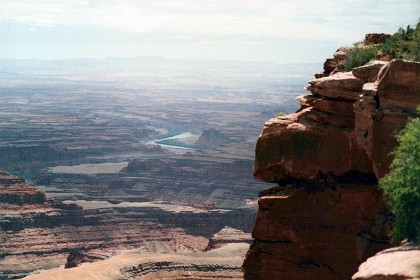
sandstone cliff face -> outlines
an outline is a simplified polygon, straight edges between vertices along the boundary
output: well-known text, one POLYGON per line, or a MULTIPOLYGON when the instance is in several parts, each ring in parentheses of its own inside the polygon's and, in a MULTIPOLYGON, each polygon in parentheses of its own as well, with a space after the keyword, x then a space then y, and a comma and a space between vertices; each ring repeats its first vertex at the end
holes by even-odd
POLYGON ((420 103, 420 63, 395 60, 389 63, 375 62, 346 73, 339 73, 309 81, 308 89, 313 95, 297 97, 302 106, 296 113, 267 121, 256 145, 254 177, 272 183, 279 183, 278 187, 260 193, 259 208, 253 232, 254 241, 247 255, 243 267, 246 279, 343 279, 350 279, 361 262, 389 245, 387 229, 390 217, 376 182, 387 173, 392 157, 390 153, 396 146, 395 134, 404 126, 408 118, 414 114, 416 106, 420 103))

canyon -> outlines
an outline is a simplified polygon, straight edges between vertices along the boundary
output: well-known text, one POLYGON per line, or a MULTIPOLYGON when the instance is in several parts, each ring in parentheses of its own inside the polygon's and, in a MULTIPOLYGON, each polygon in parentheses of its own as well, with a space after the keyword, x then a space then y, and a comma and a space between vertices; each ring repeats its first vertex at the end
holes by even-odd
MULTIPOLYGON (((232 234, 225 228, 229 226, 249 232, 252 226, 252 217, 256 211, 252 208, 228 211, 208 210, 161 202, 146 202, 110 204, 98 201, 88 201, 60 202, 48 200, 43 192, 24 183, 23 180, 4 171, 1 171, 0 197, 1 201, 0 226, 2 233, 1 237, 2 243, 0 259, 1 277, 11 278, 20 277, 35 270, 64 265, 67 258, 78 252, 85 254, 88 261, 108 258, 122 250, 135 249, 136 254, 155 254, 156 261, 164 253, 192 253, 218 247, 226 243, 241 243, 240 250, 245 253, 251 238, 242 231, 234 229, 232 234), (212 235, 223 230, 212 239, 212 235)), ((233 270, 240 274, 240 265, 236 265, 233 270)), ((233 255, 237 255, 239 249, 235 249, 233 255)))
POLYGON ((416 246, 377 253, 397 244, 390 242, 389 233, 393 218, 378 187, 378 180, 388 172, 393 150, 397 144, 395 137, 420 104, 420 63, 401 60, 375 61, 346 73, 335 71, 333 65, 344 56, 340 49, 324 65, 324 71, 316 74, 306 88, 312 94, 302 95, 301 88, 308 76, 316 70, 315 65, 261 65, 254 63, 239 65, 206 65, 164 60, 150 61, 134 60, 122 66, 111 59, 100 61, 80 61, 30 62, 33 68, 22 66, 21 61, 5 62, 5 71, 1 72, 0 163, 4 170, 0 170, 0 279, 71 279, 78 277, 109 279, 133 278, 146 279, 351 279, 370 279, 371 265, 400 252, 414 260, 418 253, 416 246), (257 136, 264 121, 263 132, 257 136))
POLYGON ((389 236, 392 217, 377 183, 389 170, 393 151, 397 144, 395 136, 404 126, 408 119, 416 114, 416 107, 420 102, 420 63, 401 60, 393 60, 389 62, 375 61, 346 73, 335 73, 330 67, 343 53, 337 53, 324 64, 324 72, 316 74, 316 79, 310 81, 306 88, 312 94, 298 97, 300 108, 293 114, 278 117, 267 121, 257 142, 253 174, 255 178, 279 185, 259 193, 257 218, 252 233, 254 240, 246 256, 243 266, 245 279, 351 279, 361 263, 378 252, 392 246, 389 236))
POLYGON ((301 85, 315 69, 314 65, 283 66, 274 64, 177 61, 156 58, 150 59, 119 59, 53 61, 31 60, 1 60, 0 85, 0 174, 0 279, 16 279, 24 277, 44 277, 51 268, 61 275, 101 265, 102 261, 121 270, 117 277, 131 277, 138 272, 145 277, 157 277, 159 272, 178 275, 182 269, 195 276, 214 278, 228 275, 234 279, 243 279, 241 264, 251 241, 250 233, 255 219, 257 193, 266 186, 252 179, 253 151, 262 121, 280 112, 293 112, 296 108, 293 99, 301 89, 301 85), (133 260, 132 265, 125 266, 118 260, 133 260))

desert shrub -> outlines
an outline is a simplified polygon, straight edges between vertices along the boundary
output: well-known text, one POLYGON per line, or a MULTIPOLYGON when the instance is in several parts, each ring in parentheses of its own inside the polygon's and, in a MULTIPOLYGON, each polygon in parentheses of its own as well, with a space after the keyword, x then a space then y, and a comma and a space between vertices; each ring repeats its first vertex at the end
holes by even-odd
POLYGON ((344 72, 351 71, 353 68, 361 66, 369 62, 369 61, 377 59, 377 48, 375 47, 370 47, 358 48, 356 47, 347 53, 347 59, 344 60, 342 64, 342 69, 344 72))
MULTIPOLYGON (((420 241, 420 118, 418 117, 408 122, 405 128, 401 131, 397 137, 399 144, 394 153, 395 158, 392 163, 390 172, 384 178, 380 180, 380 187, 382 188, 396 220, 393 230, 393 238, 396 240, 408 239, 412 241, 420 241)), ((420 109, 417 114, 420 115, 420 109)))
POLYGON ((400 28, 398 31, 382 44, 377 46, 378 51, 383 53, 388 54, 393 58, 408 59, 406 60, 420 61, 420 56, 419 52, 420 50, 420 22, 413 29, 409 24, 406 29, 400 28))
POLYGON ((354 67, 358 67, 378 58, 378 54, 380 53, 384 55, 388 54, 392 58, 396 58, 416 61, 420 61, 420 20, 414 28, 409 25, 405 28, 401 28, 387 40, 382 44, 360 47, 360 42, 356 43, 352 49, 348 51, 346 59, 337 66, 343 71, 351 71, 354 67))

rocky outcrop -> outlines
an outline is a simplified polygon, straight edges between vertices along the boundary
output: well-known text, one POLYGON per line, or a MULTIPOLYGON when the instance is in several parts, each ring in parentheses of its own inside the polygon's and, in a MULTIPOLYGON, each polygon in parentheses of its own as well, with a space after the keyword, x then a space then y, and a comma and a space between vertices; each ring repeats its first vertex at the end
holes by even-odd
POLYGON ((84 225, 93 224, 98 221, 98 217, 86 216, 81 206, 74 204, 67 204, 57 201, 47 200, 44 192, 33 186, 26 184, 24 180, 3 170, 0 170, 0 228, 4 231, 19 231, 28 228, 49 228, 65 224, 68 225, 84 225))
POLYGON ((83 263, 88 262, 94 262, 96 261, 105 259, 107 257, 105 254, 91 253, 93 252, 87 253, 82 250, 73 250, 73 252, 72 250, 67 258, 67 261, 65 265, 65 268, 69 268, 76 267, 83 263))
MULTIPOLYGON (((371 76, 378 75, 378 79, 373 83, 365 83, 363 86, 363 95, 355 104, 356 121, 355 134, 357 141, 357 145, 364 149, 371 160, 373 169, 378 178, 382 178, 389 170, 389 166, 393 158, 391 153, 395 148, 397 144, 395 136, 404 126, 408 119, 416 114, 416 108, 420 103, 420 63, 400 60, 395 60, 384 65, 378 72, 376 68, 371 69, 367 66, 365 71, 371 76)), ((361 67, 352 72, 357 76, 361 76, 361 67)))
POLYGON ((244 231, 235 229, 231 227, 227 226, 224 227, 224 228, 217 233, 216 233, 211 237, 209 241, 208 250, 213 249, 215 249, 231 243, 249 243, 249 245, 252 241, 252 238, 250 233, 245 233, 244 231))
POLYGON ((370 33, 365 35, 364 43, 367 44, 379 44, 383 43, 392 36, 390 34, 380 33, 370 33))
POLYGON ((357 67, 352 69, 352 74, 359 79, 365 82, 374 82, 379 79, 378 78, 378 74, 381 69, 384 65, 388 64, 388 62, 380 61, 376 60, 368 63, 363 66, 357 67))
POLYGON ((354 280, 393 280, 416 279, 420 279, 420 244, 407 244, 402 246, 389 249, 383 251, 370 258, 359 267, 359 271, 351 278, 354 280))
POLYGON ((25 184, 24 180, 7 172, 3 170, 0 170, 0 203, 5 203, 22 205, 29 204, 41 204, 47 201, 44 192, 41 191, 29 185, 25 184))
POLYGON ((206 130, 202 132, 198 140, 195 144, 196 146, 201 147, 208 147, 206 148, 216 147, 220 145, 224 145, 229 143, 230 141, 228 137, 221 132, 213 128, 206 130))
MULTIPOLYGON (((378 33, 372 33, 370 34, 366 34, 363 43, 360 43, 355 46, 348 47, 344 47, 337 49, 334 53, 332 58, 327 58, 324 63, 322 72, 315 73, 315 78, 317 79, 334 75, 340 72, 340 66, 344 60, 348 58, 348 53, 354 49, 352 48, 363 48, 369 45, 383 44, 383 43, 392 36, 390 34, 378 33)), ((390 61, 391 57, 387 54, 383 54, 379 52, 377 55, 379 60, 386 61, 390 61)))
POLYGON ((392 157, 391 151, 396 147, 395 135, 415 112, 415 108, 420 102, 420 63, 397 60, 388 63, 374 62, 347 73, 339 73, 309 81, 308 89, 313 95, 297 97, 302 106, 296 113, 267 121, 257 142, 253 174, 255 178, 272 183, 278 182, 279 186, 260 193, 259 208, 252 235, 254 239, 243 266, 246 279, 350 279, 362 262, 379 251, 389 247, 388 228, 391 218, 377 185, 379 180, 388 170, 392 157))

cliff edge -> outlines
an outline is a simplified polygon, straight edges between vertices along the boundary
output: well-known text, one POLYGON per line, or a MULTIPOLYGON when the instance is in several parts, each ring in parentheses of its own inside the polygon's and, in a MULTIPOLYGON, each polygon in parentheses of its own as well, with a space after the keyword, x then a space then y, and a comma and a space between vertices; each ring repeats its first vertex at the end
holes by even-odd
POLYGON ((391 246, 389 239, 389 227, 392 217, 383 200, 382 192, 378 189, 378 180, 387 173, 397 141, 394 136, 403 128, 409 117, 414 116, 420 100, 420 63, 401 60, 393 60, 389 62, 375 61, 345 73, 339 72, 325 77, 317 73, 317 79, 311 80, 306 88, 312 94, 298 97, 301 107, 296 113, 271 119, 266 122, 257 142, 253 174, 255 178, 271 183, 277 182, 278 186, 260 193, 259 207, 252 235, 254 239, 243 265, 245 279, 350 279, 361 263, 378 252, 391 246))

